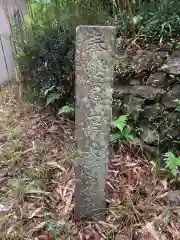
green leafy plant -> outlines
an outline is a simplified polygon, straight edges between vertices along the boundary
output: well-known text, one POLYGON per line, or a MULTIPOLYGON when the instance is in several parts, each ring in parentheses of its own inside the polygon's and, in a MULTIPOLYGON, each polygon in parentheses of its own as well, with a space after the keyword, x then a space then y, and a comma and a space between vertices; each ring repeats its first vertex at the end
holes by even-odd
POLYGON ((50 103, 54 103, 54 101, 59 99, 60 98, 60 94, 57 92, 51 92, 48 96, 46 100, 46 105, 49 105, 50 103))
POLYGON ((166 162, 166 166, 165 167, 169 169, 174 177, 177 177, 180 172, 179 170, 180 164, 180 157, 177 157, 174 153, 170 152, 166 152, 168 153, 165 153, 163 157, 164 157, 164 161, 166 162))
POLYGON ((51 231, 52 236, 52 240, 56 240, 57 234, 57 228, 53 226, 52 221, 51 223, 50 219, 48 215, 45 217, 45 221, 46 225, 45 223, 46 228, 50 233, 51 231))
POLYGON ((178 112, 180 112, 180 99, 177 99, 173 101, 178 104, 177 105, 177 106, 175 110, 178 112))
POLYGON ((64 114, 68 113, 66 114, 73 113, 74 113, 74 109, 72 105, 68 104, 64 106, 59 110, 58 114, 63 114, 66 113, 64 114))
MULTIPOLYGON (((116 16, 116 23, 118 26, 119 33, 122 35, 129 36, 129 34, 134 35, 135 32, 141 35, 152 38, 156 40, 170 40, 178 38, 179 36, 180 12, 180 0, 162 0, 140 1, 131 1, 125 0, 123 1, 119 1, 120 5, 124 2, 126 6, 130 6, 127 8, 123 8, 123 6, 119 6, 115 5, 116 12, 115 10, 116 16), (129 5, 130 1, 132 4, 129 5), (120 9, 120 11, 117 10, 120 9)), ((112 2, 118 2, 117 0, 112 2)))
POLYGON ((178 32, 180 21, 180 7, 180 1, 178 0, 154 0, 150 1, 143 1, 139 8, 137 12, 137 16, 139 20, 136 25, 140 32, 144 34, 149 37, 157 39, 171 39, 175 38, 179 36, 179 30, 178 32))
POLYGON ((106 22, 109 16, 100 0, 90 0, 85 3, 81 1, 71 0, 30 0, 28 6, 28 13, 25 17, 25 21, 15 21, 12 26, 13 31, 12 32, 13 45, 15 46, 16 56, 16 61, 19 67, 22 78, 21 80, 24 88, 23 94, 27 92, 26 90, 37 93, 34 100, 41 99, 48 105, 59 107, 63 106, 67 102, 72 102, 74 97, 73 92, 75 76, 74 65, 75 43, 76 26, 83 24, 102 24, 106 22))
POLYGON ((126 140, 127 141, 133 140, 136 137, 131 133, 131 129, 129 125, 128 124, 128 115, 123 115, 121 116, 117 119, 116 120, 111 122, 111 126, 112 128, 117 130, 117 132, 111 134, 110 136, 110 140, 113 142, 126 140))

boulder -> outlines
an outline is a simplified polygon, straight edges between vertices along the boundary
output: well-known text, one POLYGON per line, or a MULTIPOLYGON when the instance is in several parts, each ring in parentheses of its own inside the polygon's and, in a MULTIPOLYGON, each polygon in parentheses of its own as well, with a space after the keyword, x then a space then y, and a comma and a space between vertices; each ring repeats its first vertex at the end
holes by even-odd
POLYGON ((162 142, 167 139, 172 140, 179 141, 180 139, 180 113, 172 113, 164 111, 166 112, 163 113, 164 119, 163 123, 159 126, 160 137, 160 141, 162 142))
POLYGON ((130 96, 125 96, 123 100, 123 106, 125 107, 126 111, 127 114, 131 114, 136 112, 137 113, 142 110, 144 102, 144 99, 136 97, 129 95, 130 96))
POLYGON ((148 125, 150 126, 146 125, 141 125, 140 128, 140 132, 141 130, 140 136, 144 143, 151 145, 157 145, 157 144, 159 141, 159 135, 156 130, 155 127, 148 125))
POLYGON ((133 86, 141 84, 139 83, 141 82, 137 79, 134 79, 130 81, 130 86, 133 86))
POLYGON ((158 147, 154 147, 153 145, 153 147, 146 144, 142 144, 142 146, 141 146, 143 151, 147 158, 156 159, 159 157, 160 151, 159 153, 159 148, 158 147))
POLYGON ((152 73, 147 80, 146 84, 150 86, 155 87, 163 88, 164 86, 168 86, 168 79, 166 77, 166 73, 162 72, 154 72, 156 73, 152 73))
POLYGON ((180 98, 180 84, 176 84, 172 87, 171 94, 172 96, 176 98, 180 98))
POLYGON ((174 98, 169 92, 167 95, 163 96, 162 101, 163 104, 165 109, 167 110, 171 109, 175 109, 177 105, 178 104, 173 101, 177 98, 174 98))
POLYGON ((153 52, 145 50, 137 50, 136 54, 133 58, 134 65, 134 69, 138 72, 150 70, 158 68, 165 62, 166 58, 166 53, 164 52, 153 52))
POLYGON ((121 113, 122 105, 122 101, 119 99, 113 99, 112 108, 112 113, 113 119, 117 119, 117 117, 119 117, 121 113))
POLYGON ((128 55, 124 54, 125 55, 117 56, 116 55, 115 69, 114 67, 115 77, 115 82, 121 84, 121 85, 125 85, 129 84, 132 75, 134 71, 133 69, 132 60, 128 55))
POLYGON ((165 90, 164 90, 160 88, 154 88, 150 86, 144 86, 138 85, 140 86, 135 86, 131 87, 130 93, 134 96, 140 97, 148 100, 154 100, 161 96, 161 95, 165 94, 165 90))
POLYGON ((168 93, 162 97, 162 102, 166 110, 167 109, 175 109, 177 107, 177 103, 175 101, 176 99, 180 99, 180 84, 175 84, 170 91, 166 92, 168 93))
POLYGON ((177 76, 180 75, 180 50, 175 51, 170 57, 169 56, 165 63, 161 66, 160 70, 161 70, 167 73, 172 74, 177 76))
POLYGON ((163 110, 163 106, 158 103, 155 104, 146 106, 143 110, 140 115, 140 118, 147 121, 148 122, 153 122, 157 119, 155 118, 160 118, 162 114, 163 110))
POLYGON ((117 80, 114 87, 114 92, 113 115, 117 117, 122 114, 131 114, 133 117, 134 130, 148 150, 144 149, 150 157, 156 157, 159 153, 159 151, 167 151, 166 147, 173 146, 180 140, 180 117, 178 111, 174 111, 179 105, 173 100, 180 99, 180 50, 177 51, 167 59, 167 51, 159 52, 144 50, 135 50, 132 52, 121 53, 117 58, 117 63, 115 69, 117 80))
POLYGON ((137 101, 142 103, 142 101, 140 99, 154 100, 159 98, 160 97, 165 94, 166 91, 160 88, 154 88, 150 86, 145 86, 137 85, 133 86, 116 86, 114 89, 113 98, 116 99, 123 99, 125 95, 126 97, 127 95, 127 100, 129 96, 132 96, 135 103, 135 99, 137 103, 137 101), (139 99, 139 100, 136 99, 140 98, 139 99))
POLYGON ((130 94, 130 90, 131 90, 129 86, 115 86, 114 89, 113 98, 116 99, 122 99, 122 97, 126 96, 124 95, 129 95, 130 94))

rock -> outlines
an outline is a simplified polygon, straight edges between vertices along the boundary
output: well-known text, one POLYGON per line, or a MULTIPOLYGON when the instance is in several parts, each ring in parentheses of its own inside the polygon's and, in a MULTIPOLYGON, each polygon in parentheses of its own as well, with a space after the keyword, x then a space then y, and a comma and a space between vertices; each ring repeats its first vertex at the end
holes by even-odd
POLYGON ((139 50, 135 53, 137 54, 133 57, 134 65, 135 70, 139 72, 140 71, 144 71, 151 70, 157 68, 159 68, 164 62, 166 58, 166 53, 162 52, 154 52, 143 50, 139 50))
POLYGON ((130 96, 125 96, 123 101, 123 105, 126 109, 126 113, 129 114, 133 113, 134 112, 138 113, 138 112, 142 110, 144 102, 144 99, 136 97, 129 95, 130 96))
POLYGON ((175 109, 177 107, 177 103, 173 100, 180 99, 180 84, 175 84, 172 89, 172 90, 169 91, 166 95, 162 97, 162 102, 166 110, 167 109, 175 109))
POLYGON ((180 129, 180 113, 175 113, 163 112, 163 119, 165 119, 163 124, 161 124, 159 128, 160 136, 160 140, 163 141, 167 138, 173 140, 180 140, 180 133, 179 135, 180 129))
POLYGON ((156 128, 154 128, 151 126, 141 126, 140 128, 141 134, 140 132, 140 136, 144 143, 152 145, 157 144, 159 140, 159 135, 155 129, 156 128))
POLYGON ((156 159, 158 158, 160 153, 158 147, 155 147, 149 146, 145 144, 142 145, 142 150, 143 150, 147 158, 151 158, 156 159))
POLYGON ((125 85, 131 83, 131 80, 132 76, 137 75, 135 76, 140 75, 142 76, 142 74, 146 76, 147 75, 146 71, 151 71, 154 69, 158 69, 165 61, 166 57, 166 53, 162 52, 154 52, 143 50, 137 50, 134 56, 130 56, 127 54, 116 55, 115 74, 115 82, 119 82, 121 84, 125 85))
POLYGON ((158 119, 161 115, 163 110, 163 106, 158 103, 151 105, 145 107, 141 113, 140 116, 140 118, 148 121, 149 122, 153 122, 158 116, 158 119))
POLYGON ((169 92, 167 95, 163 96, 162 101, 163 104, 165 109, 167 110, 170 109, 175 109, 177 107, 177 103, 176 103, 173 101, 177 98, 174 98, 169 92))
POLYGON ((165 94, 165 90, 164 90, 160 88, 154 88, 150 86, 142 86, 138 85, 140 86, 135 86, 131 87, 130 93, 134 96, 140 97, 148 100, 154 100, 164 94, 165 94))
POLYGON ((132 59, 128 56, 125 54, 123 55, 119 55, 121 56, 116 57, 115 70, 114 68, 115 74, 115 80, 116 84, 117 82, 121 84, 122 85, 127 85, 129 83, 131 76, 134 71, 132 63, 132 59))
POLYGON ((180 98, 180 84, 177 84, 173 86, 171 91, 171 95, 176 98, 180 98))
POLYGON ((154 87, 161 87, 159 88, 163 87, 162 88, 167 85, 169 84, 167 84, 168 82, 166 77, 166 73, 162 72, 158 72, 151 74, 148 79, 146 83, 146 84, 151 86, 154 87))
POLYGON ((159 69, 167 73, 172 74, 177 76, 180 75, 180 50, 178 50, 174 52, 167 60, 164 65, 161 65, 163 66, 159 69))
POLYGON ((180 190, 177 190, 173 191, 169 191, 166 196, 168 200, 172 203, 177 205, 180 206, 180 190))
POLYGON ((121 112, 122 106, 122 101, 119 99, 113 99, 112 107, 112 111, 113 119, 115 118, 116 120, 118 116, 119 117, 121 112))
POLYGON ((115 86, 114 89, 113 98, 116 99, 120 99, 126 95, 130 94, 131 89, 130 88, 129 86, 115 86))
POLYGON ((139 85, 141 83, 139 82, 141 81, 137 80, 134 79, 130 81, 130 85, 132 86, 139 85))
POLYGON ((180 112, 176 112, 178 113, 174 113, 168 114, 167 118, 167 122, 170 124, 176 125, 176 127, 180 127, 180 112))

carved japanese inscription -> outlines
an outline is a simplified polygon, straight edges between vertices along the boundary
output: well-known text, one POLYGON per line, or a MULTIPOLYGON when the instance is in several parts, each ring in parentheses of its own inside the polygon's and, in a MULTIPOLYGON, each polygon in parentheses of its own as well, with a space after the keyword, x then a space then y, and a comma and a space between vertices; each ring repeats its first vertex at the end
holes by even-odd
POLYGON ((112 115, 112 98, 113 76, 113 72, 115 48, 115 39, 116 31, 115 27, 107 26, 78 26, 76 32, 76 110, 75 108, 76 128, 77 156, 77 164, 75 168, 75 176, 76 180, 75 191, 75 215, 76 219, 92 217, 99 219, 103 218, 105 214, 105 193, 104 193, 107 174, 107 167, 109 155, 109 137, 110 123, 112 115))

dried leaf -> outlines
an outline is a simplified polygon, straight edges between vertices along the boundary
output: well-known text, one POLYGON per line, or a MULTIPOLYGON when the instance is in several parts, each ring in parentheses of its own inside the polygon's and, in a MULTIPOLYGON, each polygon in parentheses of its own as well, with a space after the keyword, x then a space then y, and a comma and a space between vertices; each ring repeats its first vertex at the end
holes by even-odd
POLYGON ((64 172, 66 171, 66 169, 58 164, 59 163, 53 162, 48 162, 45 164, 53 168, 56 168, 64 172))
POLYGON ((29 231, 29 233, 33 233, 38 231, 42 229, 43 229, 43 228, 45 225, 46 224, 44 220, 43 222, 40 223, 34 227, 34 228, 29 231))
POLYGON ((32 212, 28 218, 31 219, 39 214, 40 212, 43 208, 44 207, 39 207, 41 208, 38 208, 34 211, 32 212))
POLYGON ((98 223, 104 226, 111 228, 115 230, 115 229, 118 227, 114 225, 103 221, 99 221, 98 223))
POLYGON ((115 236, 115 240, 130 240, 130 238, 128 236, 120 234, 118 234, 115 236))
POLYGON ((52 233, 48 231, 44 231, 43 234, 38 237, 38 240, 53 240, 53 238, 52 233))
POLYGON ((67 213, 70 206, 72 202, 73 193, 71 193, 68 198, 66 202, 66 205, 64 209, 63 208, 64 213, 67 213))
POLYGON ((147 230, 151 235, 154 239, 155 240, 160 240, 161 239, 158 232, 156 230, 154 226, 154 223, 152 222, 148 222, 145 227, 147 230))
POLYGON ((1 204, 0 205, 0 213, 4 213, 9 212, 12 208, 12 206, 9 206, 7 207, 1 204))

